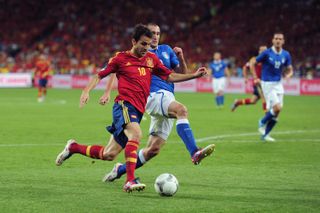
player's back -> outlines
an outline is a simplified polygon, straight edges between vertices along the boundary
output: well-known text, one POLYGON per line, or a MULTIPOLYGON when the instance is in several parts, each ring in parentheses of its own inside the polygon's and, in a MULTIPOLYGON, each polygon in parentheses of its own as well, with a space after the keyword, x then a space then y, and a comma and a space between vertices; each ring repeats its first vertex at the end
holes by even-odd
MULTIPOLYGON (((177 57, 175 53, 169 45, 161 44, 163 45, 158 45, 158 48, 150 50, 148 51, 155 53, 162 63, 169 69, 173 69, 177 67, 179 63, 178 57, 177 57)), ((155 75, 152 75, 152 78, 150 92, 156 92, 162 89, 165 90, 169 91, 173 93, 174 91, 174 84, 166 81, 155 75)))

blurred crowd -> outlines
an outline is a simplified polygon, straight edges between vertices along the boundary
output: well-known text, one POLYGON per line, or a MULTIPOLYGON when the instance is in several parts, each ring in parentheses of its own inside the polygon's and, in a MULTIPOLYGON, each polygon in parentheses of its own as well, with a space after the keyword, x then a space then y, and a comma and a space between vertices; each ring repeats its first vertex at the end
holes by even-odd
POLYGON ((312 78, 320 77, 320 15, 320 1, 314 0, 284 0, 280 1, 272 0, 245 0, 241 1, 221 0, 187 0, 183 1, 175 0, 154 1, 150 0, 141 1, 137 0, 93 0, 89 1, 79 0, 32 0, 26 1, 14 0, 0 1, 0 20, 1 24, 0 45, 0 73, 13 72, 32 72, 37 57, 41 54, 46 55, 51 64, 52 71, 56 74, 92 74, 101 68, 115 52, 131 48, 131 41, 130 36, 135 24, 153 22, 160 25, 162 32, 161 41, 170 45, 182 47, 188 63, 191 68, 206 64, 212 60, 212 56, 215 51, 220 51, 232 70, 234 76, 241 76, 241 68, 251 56, 256 55, 258 46, 264 44, 270 47, 272 37, 274 32, 283 32, 286 39, 285 48, 292 53, 293 62, 296 77, 312 78))

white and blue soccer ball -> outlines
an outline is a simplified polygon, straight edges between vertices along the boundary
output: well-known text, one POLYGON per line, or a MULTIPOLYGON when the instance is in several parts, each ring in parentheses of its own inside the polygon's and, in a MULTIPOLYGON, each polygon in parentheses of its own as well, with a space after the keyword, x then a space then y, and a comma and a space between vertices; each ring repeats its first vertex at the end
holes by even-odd
POLYGON ((156 178, 154 186, 155 187, 155 191, 162 196, 172 196, 177 192, 179 185, 177 178, 173 175, 168 173, 163 173, 156 178))

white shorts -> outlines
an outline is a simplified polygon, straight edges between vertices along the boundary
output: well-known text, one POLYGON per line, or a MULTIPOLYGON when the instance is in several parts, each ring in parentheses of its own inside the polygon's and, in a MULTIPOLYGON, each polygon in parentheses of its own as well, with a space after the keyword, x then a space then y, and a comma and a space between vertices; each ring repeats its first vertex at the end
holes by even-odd
POLYGON ((226 80, 225 77, 220 77, 222 78, 213 78, 212 81, 212 85, 213 91, 215 94, 221 91, 224 92, 225 88, 225 84, 226 80))
POLYGON ((151 121, 149 130, 149 134, 152 135, 156 135, 160 137, 166 141, 170 134, 173 127, 174 121, 176 119, 170 118, 169 119, 168 110, 169 106, 175 99, 174 94, 168 91, 164 90, 158 90, 160 91, 150 93, 149 98, 148 96, 146 107, 146 111, 151 117, 151 121))
POLYGON ((281 82, 269 82, 261 81, 261 85, 264 96, 265 97, 266 105, 267 110, 270 110, 274 105, 279 104, 280 104, 281 108, 283 105, 283 99, 284 91, 283 86, 281 82))

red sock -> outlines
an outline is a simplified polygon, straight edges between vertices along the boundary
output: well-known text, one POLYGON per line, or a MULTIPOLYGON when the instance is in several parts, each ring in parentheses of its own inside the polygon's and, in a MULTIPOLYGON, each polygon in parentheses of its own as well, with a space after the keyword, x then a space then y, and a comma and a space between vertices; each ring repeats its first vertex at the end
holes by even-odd
POLYGON ((94 145, 90 146, 78 144, 77 143, 73 143, 70 147, 70 152, 73 153, 80 153, 78 154, 84 155, 91 158, 98 159, 102 159, 103 161, 103 154, 104 146, 94 145))
POLYGON ((265 112, 267 111, 266 108, 266 102, 263 102, 262 105, 264 113, 265 112))
POLYGON ((137 160, 137 150, 139 146, 139 142, 135 141, 130 141, 130 139, 126 145, 125 150, 126 168, 127 178, 126 182, 134 180, 135 178, 134 174, 137 160))
POLYGON ((249 98, 245 99, 238 100, 236 103, 236 106, 242 105, 246 105, 251 104, 251 99, 249 98))
POLYGON ((248 98, 244 100, 244 103, 247 105, 252 104, 251 100, 252 99, 248 98))

